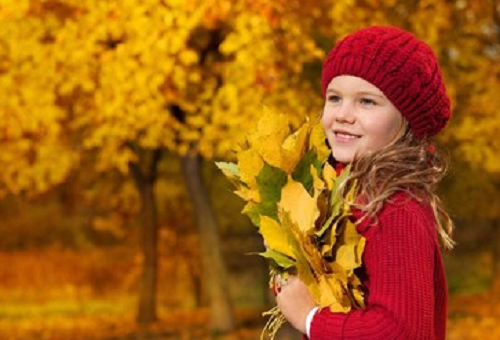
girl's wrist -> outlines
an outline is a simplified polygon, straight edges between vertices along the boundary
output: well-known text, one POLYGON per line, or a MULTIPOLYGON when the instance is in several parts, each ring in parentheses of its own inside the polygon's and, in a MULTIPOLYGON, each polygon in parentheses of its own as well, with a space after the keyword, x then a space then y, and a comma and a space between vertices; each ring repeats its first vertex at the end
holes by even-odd
POLYGON ((308 337, 306 338, 310 338, 310 330, 313 318, 317 311, 318 311, 319 307, 315 306, 317 307, 312 308, 307 315, 305 322, 305 332, 304 334, 308 337))

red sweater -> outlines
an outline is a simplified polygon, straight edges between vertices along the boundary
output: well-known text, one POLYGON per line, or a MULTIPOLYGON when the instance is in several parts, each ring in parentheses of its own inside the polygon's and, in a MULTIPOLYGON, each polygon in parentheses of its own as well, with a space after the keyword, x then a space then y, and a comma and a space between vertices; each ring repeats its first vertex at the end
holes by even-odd
POLYGON ((442 259, 437 238, 433 213, 429 206, 418 202, 404 193, 399 193, 382 209, 378 216, 380 223, 371 226, 367 220, 358 226, 359 232, 363 234, 367 241, 363 258, 366 277, 363 281, 366 291, 365 299, 366 305, 365 309, 352 311, 346 314, 333 313, 326 308, 316 314, 312 321, 310 332, 310 340, 397 340, 445 340, 447 313, 447 286, 442 259))

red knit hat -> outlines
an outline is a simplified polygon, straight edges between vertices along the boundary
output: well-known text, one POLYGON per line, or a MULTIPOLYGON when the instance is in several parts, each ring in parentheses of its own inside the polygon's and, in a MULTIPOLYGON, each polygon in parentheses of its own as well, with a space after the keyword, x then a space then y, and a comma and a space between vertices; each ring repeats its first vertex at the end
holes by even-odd
POLYGON ((362 78, 379 88, 385 95, 397 108, 407 120, 414 134, 421 138, 432 137, 442 130, 451 116, 450 107, 450 101, 446 93, 440 69, 434 54, 428 45, 410 33, 396 27, 378 26, 373 26, 356 31, 337 43, 327 57, 323 66, 322 75, 322 91, 324 96, 329 84, 334 77, 341 75, 350 75, 362 78))

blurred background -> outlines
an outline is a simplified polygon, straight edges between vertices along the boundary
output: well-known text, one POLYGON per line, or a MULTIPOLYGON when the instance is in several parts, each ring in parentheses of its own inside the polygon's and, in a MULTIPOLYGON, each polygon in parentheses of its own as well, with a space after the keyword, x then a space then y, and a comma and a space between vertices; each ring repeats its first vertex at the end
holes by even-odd
MULTIPOLYGON (((260 314, 273 306, 265 261, 248 253, 263 250, 261 239, 246 217, 240 214, 243 204, 232 192, 231 186, 214 165, 215 161, 234 159, 233 148, 259 116, 263 106, 286 113, 297 127, 307 115, 321 112, 320 75, 322 59, 337 40, 353 30, 372 24, 390 24, 405 28, 430 44, 440 60, 455 115, 438 143, 452 158, 448 177, 439 190, 456 223, 457 248, 445 256, 450 292, 448 339, 500 339, 500 173, 500 0, 63 0, 0 0, 0 339, 258 339, 265 320, 260 314)), ((297 333, 285 327, 276 339, 301 339, 297 333)))

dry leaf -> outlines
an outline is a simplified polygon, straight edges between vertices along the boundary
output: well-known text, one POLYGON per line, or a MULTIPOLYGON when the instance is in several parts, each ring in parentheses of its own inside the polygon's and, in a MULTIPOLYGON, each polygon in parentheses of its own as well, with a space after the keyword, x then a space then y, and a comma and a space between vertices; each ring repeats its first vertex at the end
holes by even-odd
POLYGON ((278 204, 279 209, 288 212, 292 221, 297 224, 301 232, 306 233, 314 228, 314 222, 319 215, 319 211, 315 199, 309 195, 302 184, 293 180, 294 179, 289 178, 287 183, 281 193, 281 200, 278 204))
POLYGON ((266 242, 269 249, 273 250, 289 257, 294 258, 293 250, 287 240, 287 234, 283 229, 278 222, 271 218, 266 216, 260 216, 260 228, 259 230, 266 242))
POLYGON ((256 187, 256 178, 260 171, 264 165, 264 163, 262 159, 256 151, 251 149, 243 150, 237 154, 239 172, 241 181, 251 187, 256 187))
POLYGON ((288 126, 288 120, 286 115, 278 113, 274 114, 269 112, 268 109, 264 108, 263 116, 259 121, 256 128, 258 129, 248 134, 248 139, 250 146, 250 150, 253 150, 259 154, 265 162, 274 167, 280 168, 282 162, 281 159, 281 146, 290 133, 288 126))
POLYGON ((303 125, 300 129, 292 134, 286 138, 282 145, 281 150, 281 164, 280 168, 288 174, 292 173, 301 159, 304 152, 307 135, 309 131, 310 127, 307 125, 303 125))

